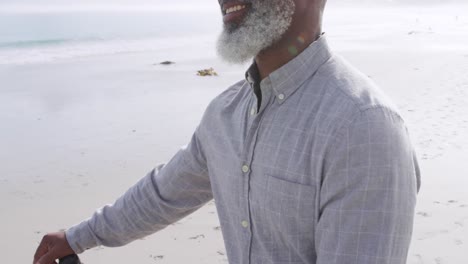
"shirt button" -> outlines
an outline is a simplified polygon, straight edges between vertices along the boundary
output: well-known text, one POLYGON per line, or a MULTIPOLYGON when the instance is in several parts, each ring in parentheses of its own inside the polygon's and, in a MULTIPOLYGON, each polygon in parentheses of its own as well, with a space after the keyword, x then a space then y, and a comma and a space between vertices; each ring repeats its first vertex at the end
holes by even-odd
POLYGON ((279 94, 278 97, 279 100, 283 100, 285 97, 285 95, 283 94, 279 94))
POLYGON ((241 222, 241 225, 245 228, 246 228, 250 225, 249 224, 248 222, 244 220, 244 221, 241 222))
POLYGON ((245 173, 249 172, 249 166, 245 165, 242 167, 242 171, 245 173))
POLYGON ((256 114, 256 111, 255 107, 251 109, 251 114, 252 116, 256 114))

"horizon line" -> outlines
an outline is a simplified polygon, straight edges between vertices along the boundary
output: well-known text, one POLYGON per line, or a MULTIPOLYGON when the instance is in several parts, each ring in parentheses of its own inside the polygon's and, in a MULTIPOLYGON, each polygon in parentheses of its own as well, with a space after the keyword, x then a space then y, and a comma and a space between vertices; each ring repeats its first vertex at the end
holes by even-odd
POLYGON ((91 4, 67 5, 50 5, 46 6, 42 5, 8 4, 0 4, 0 13, 45 13, 68 12, 101 12, 105 11, 110 12, 119 12, 123 11, 142 12, 171 11, 196 11, 198 12, 203 11, 210 12, 219 10, 216 5, 206 4, 167 4, 163 5, 147 4, 142 4, 138 5, 132 4, 91 4))

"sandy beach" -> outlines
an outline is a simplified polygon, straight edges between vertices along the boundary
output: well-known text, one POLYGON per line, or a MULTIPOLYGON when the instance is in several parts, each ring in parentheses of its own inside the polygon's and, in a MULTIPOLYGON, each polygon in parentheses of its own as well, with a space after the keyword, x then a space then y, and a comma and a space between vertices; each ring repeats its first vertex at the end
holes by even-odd
MULTIPOLYGON (((30 263, 36 247, 45 232, 65 229, 90 216, 95 209, 114 200, 156 165, 167 162, 177 150, 188 142, 208 103, 231 84, 243 78, 246 66, 227 65, 217 58, 214 48, 216 37, 215 31, 212 38, 178 44, 158 51, 127 52, 59 59, 45 62, 0 64, 0 210, 2 214, 0 229, 0 250, 4 263, 30 263), (201 77, 196 75, 197 70, 211 67, 217 71, 218 77, 201 77), (159 65, 166 60, 175 61, 174 65, 159 65)), ((329 8, 325 25, 330 44, 335 51, 373 79, 398 105, 406 121, 418 153, 422 174, 422 187, 418 197, 412 244, 408 258, 408 264, 468 264, 468 99, 468 16, 464 7, 406 7, 394 14, 381 9, 329 8)), ((84 263, 142 263, 228 263, 213 200, 200 210, 156 234, 121 248, 95 248, 84 253, 81 257, 84 263)))

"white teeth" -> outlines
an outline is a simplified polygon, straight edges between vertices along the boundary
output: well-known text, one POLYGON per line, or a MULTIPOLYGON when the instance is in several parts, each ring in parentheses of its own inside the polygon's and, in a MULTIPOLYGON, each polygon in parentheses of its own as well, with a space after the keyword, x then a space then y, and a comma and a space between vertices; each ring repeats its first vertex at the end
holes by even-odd
POLYGON ((236 5, 238 6, 231 7, 226 10, 226 14, 227 14, 238 11, 245 8, 247 6, 243 5, 236 5))

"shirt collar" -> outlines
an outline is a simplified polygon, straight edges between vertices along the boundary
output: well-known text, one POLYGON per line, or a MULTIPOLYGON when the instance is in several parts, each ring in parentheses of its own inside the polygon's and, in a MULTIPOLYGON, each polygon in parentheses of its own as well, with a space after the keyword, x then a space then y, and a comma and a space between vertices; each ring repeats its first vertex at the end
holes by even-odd
MULTIPOLYGON (((328 60, 332 55, 325 35, 323 33, 316 41, 312 43, 298 55, 290 61, 273 72, 259 83, 263 95, 270 86, 280 105, 291 95, 308 79, 316 73, 320 66, 328 60)), ((260 78, 257 67, 254 61, 245 74, 247 80, 253 88, 260 78)))

